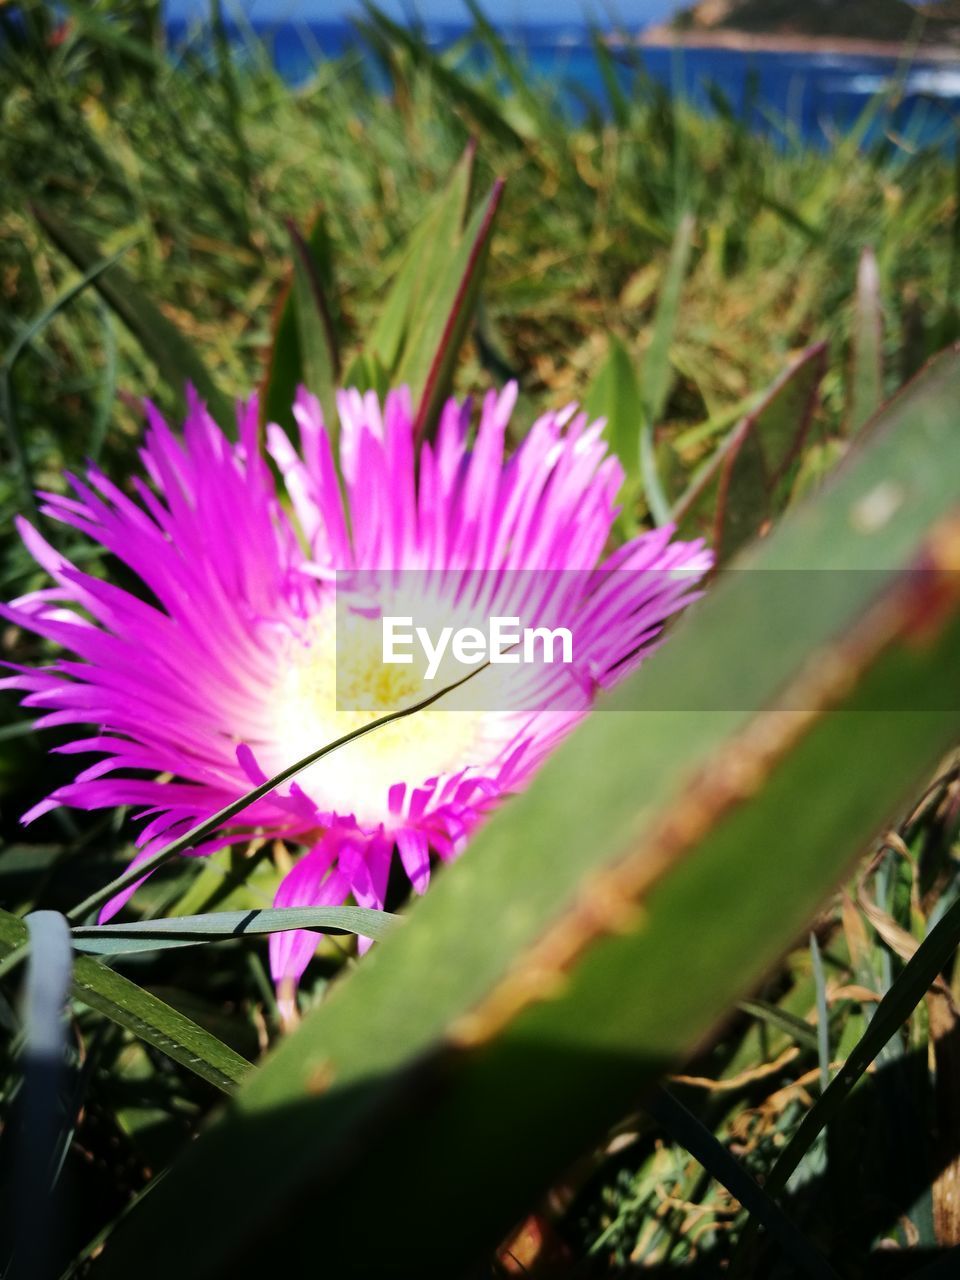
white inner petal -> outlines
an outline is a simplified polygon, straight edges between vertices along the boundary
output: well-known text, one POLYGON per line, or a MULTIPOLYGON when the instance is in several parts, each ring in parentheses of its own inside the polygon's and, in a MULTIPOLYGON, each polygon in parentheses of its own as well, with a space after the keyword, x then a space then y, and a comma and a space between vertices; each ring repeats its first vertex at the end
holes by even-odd
MULTIPOLYGON (((276 772, 333 740, 443 688, 447 674, 425 685, 421 664, 385 666, 382 661, 380 620, 364 621, 347 640, 341 635, 338 655, 336 609, 331 604, 312 620, 308 642, 292 639, 280 662, 271 715, 274 741, 258 752, 258 760, 267 772, 276 772)), ((341 748, 298 775, 297 783, 319 808, 354 817, 364 826, 392 822, 387 804, 390 788, 401 781, 414 788, 435 777, 456 772, 468 766, 487 768, 516 733, 517 717, 503 712, 428 708, 379 728, 341 748)))

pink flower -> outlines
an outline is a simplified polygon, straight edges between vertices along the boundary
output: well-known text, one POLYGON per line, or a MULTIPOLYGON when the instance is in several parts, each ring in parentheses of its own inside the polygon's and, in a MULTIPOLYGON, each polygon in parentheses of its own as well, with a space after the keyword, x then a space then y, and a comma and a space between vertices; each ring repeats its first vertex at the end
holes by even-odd
MULTIPOLYGON (((142 460, 151 484, 136 476, 131 497, 92 466, 84 479, 69 476, 74 496, 42 494, 44 514, 78 530, 116 557, 142 584, 136 593, 86 574, 63 558, 26 521, 19 524, 23 540, 55 584, 1 607, 2 616, 73 653, 40 670, 19 667, 1 684, 24 693, 23 705, 43 710, 37 726, 88 725, 94 732, 56 749, 96 760, 24 817, 26 822, 61 804, 88 810, 132 805, 145 823, 138 838, 140 860, 315 748, 394 708, 371 684, 364 711, 337 710, 334 636, 335 571, 433 571, 456 593, 478 572, 505 583, 511 570, 539 570, 536 617, 577 621, 574 693, 558 708, 426 710, 359 738, 250 807, 230 829, 191 853, 201 855, 259 832, 308 846, 276 892, 277 906, 356 903, 382 908, 395 855, 418 894, 428 886, 432 857, 457 857, 479 820, 505 796, 524 786, 548 753, 591 708, 595 694, 643 661, 666 618, 680 608, 713 559, 702 543, 673 542, 668 527, 642 535, 604 559, 623 473, 594 425, 573 407, 543 415, 507 460, 504 437, 517 394, 514 386, 486 397, 472 447, 469 405, 446 404, 436 438, 416 455, 409 394, 402 388, 379 400, 350 390, 339 397, 341 490, 333 451, 316 399, 301 392, 294 410, 302 441, 299 453, 278 426, 268 427, 267 447, 285 482, 289 511, 259 447, 255 403, 239 411, 239 443, 229 443, 201 405, 192 399, 181 443, 151 406, 142 460)), ((315 934, 293 930, 270 940, 275 979, 298 979, 314 951, 315 934)), ((131 890, 107 904, 103 919, 117 911, 131 890)))

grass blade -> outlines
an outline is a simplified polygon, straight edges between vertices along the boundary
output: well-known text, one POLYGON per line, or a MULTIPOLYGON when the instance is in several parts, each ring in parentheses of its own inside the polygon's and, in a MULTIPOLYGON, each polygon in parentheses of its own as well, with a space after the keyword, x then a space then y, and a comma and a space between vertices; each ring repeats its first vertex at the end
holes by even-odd
POLYGON ((630 112, 630 100, 621 85, 617 74, 618 66, 609 46, 607 36, 603 29, 591 23, 589 35, 596 63, 602 79, 611 114, 618 127, 625 128, 629 126, 630 112))
POLYGON ((827 999, 826 980, 823 962, 816 934, 811 932, 809 945, 816 992, 818 1063, 819 1068, 821 1092, 825 1091, 830 1084, 829 1014, 827 999))
MULTIPOLYGON (((94 277, 93 284, 138 341, 183 407, 186 403, 184 393, 186 384, 192 384, 220 425, 229 432, 234 428, 234 414, 229 399, 220 392, 190 343, 180 332, 154 305, 120 266, 115 263, 94 277)), ((34 216, 59 249, 83 272, 89 272, 94 265, 103 262, 103 256, 86 236, 74 226, 68 226, 50 210, 41 206, 33 206, 34 216)))
POLYGON ((319 399, 327 422, 332 423, 336 420, 335 394, 340 374, 340 360, 337 341, 323 277, 325 273, 318 263, 315 247, 326 243, 325 228, 320 214, 308 245, 292 220, 288 225, 293 247, 294 269, 293 298, 304 383, 319 399))
POLYGON ((116 253, 97 262, 27 325, 9 346, 0 361, 0 417, 6 425, 10 451, 20 483, 23 508, 35 524, 40 522, 34 494, 34 486, 29 465, 20 435, 13 388, 12 371, 20 355, 57 314, 85 289, 118 261, 132 246, 128 245, 116 253))
POLYGON ((293 266, 289 283, 278 304, 273 329, 273 338, 260 396, 261 423, 276 422, 296 438, 297 428, 292 409, 298 385, 303 384, 319 396, 328 424, 336 421, 334 392, 340 376, 340 355, 332 308, 334 290, 331 251, 325 218, 322 209, 317 215, 306 241, 292 221, 287 224, 293 247, 293 266))
MULTIPOLYGON (((86 956, 78 956, 75 961, 71 988, 73 997, 107 1017, 222 1091, 231 1092, 239 1085, 251 1067, 247 1061, 211 1034, 158 998, 102 964, 86 956)), ((27 942, 27 929, 20 918, 0 910, 0 955, 7 957, 18 952, 27 942)))
POLYGON ((248 1062, 216 1037, 154 995, 102 964, 85 956, 78 956, 75 964, 73 988, 74 997, 107 1017, 222 1091, 230 1093, 241 1083, 251 1067, 248 1062))
POLYGON ((638 445, 640 472, 647 504, 656 523, 661 526, 671 521, 671 506, 659 477, 655 448, 655 428, 662 419, 668 403, 672 380, 670 353, 676 332, 682 291, 690 261, 695 223, 692 213, 684 213, 678 224, 654 319, 652 340, 643 362, 641 377, 641 390, 644 413, 640 426, 638 445))
MULTIPOLYGON (((460 240, 468 206, 473 177, 475 145, 471 143, 466 149, 442 194, 412 233, 400 267, 383 304, 368 346, 369 351, 390 376, 396 374, 396 382, 411 381, 411 375, 402 363, 406 359, 409 365, 417 326, 423 327, 423 316, 433 310, 434 301, 441 282, 445 263, 460 240)), ((412 352, 423 361, 428 361, 433 353, 412 352)))
POLYGON ((671 522, 671 507, 660 478, 657 464, 653 423, 645 417, 641 422, 639 440, 639 449, 640 471, 645 498, 651 515, 658 526, 662 526, 671 522))
POLYGON ((417 358, 407 379, 416 396, 419 380, 421 354, 434 353, 422 383, 415 425, 416 439, 421 440, 430 433, 449 394, 456 362, 478 303, 483 274, 489 255, 491 237, 504 186, 503 180, 497 180, 484 206, 478 209, 465 232, 462 251, 449 262, 449 284, 456 282, 455 294, 447 307, 447 289, 440 291, 423 331, 416 338, 417 358))
POLYGON ((818 1036, 814 1028, 807 1022, 774 1004, 759 1000, 744 1000, 737 1005, 740 1010, 784 1033, 799 1045, 814 1049, 818 1049, 818 1036))
POLYGON ((116 252, 97 261, 74 282, 59 294, 48 307, 44 308, 17 336, 0 359, 0 366, 11 369, 21 354, 58 314, 91 284, 120 260, 137 241, 133 241, 116 252))
POLYGON ((880 279, 876 257, 872 249, 866 248, 859 263, 855 304, 851 401, 847 429, 848 435, 855 436, 880 408, 883 398, 883 322, 880 295, 880 279))
POLYGON ((649 1115, 740 1203, 744 1209, 778 1241, 786 1258, 796 1265, 797 1269, 812 1280, 837 1280, 837 1274, 829 1264, 813 1247, 765 1190, 760 1187, 741 1165, 705 1126, 666 1089, 656 1090, 646 1105, 649 1115))
POLYGON ((78 951, 88 954, 120 955, 197 945, 224 939, 267 935, 293 929, 314 929, 332 933, 356 934, 376 940, 385 937, 398 917, 389 913, 356 907, 338 907, 261 909, 233 911, 148 920, 143 922, 75 927, 72 932, 73 944, 78 951))
POLYGON ((495 103, 437 57, 427 42, 416 38, 405 26, 393 22, 387 15, 368 0, 363 0, 363 8, 369 16, 374 30, 384 35, 392 46, 404 50, 414 64, 430 76, 441 95, 451 102, 458 105, 482 132, 511 150, 526 149, 526 140, 503 115, 495 103))
POLYGON ((574 182, 580 181, 566 145, 566 128, 543 91, 538 92, 532 84, 530 73, 517 55, 505 42, 497 29, 487 18, 477 0, 463 0, 473 19, 475 32, 490 55, 501 77, 509 85, 522 109, 526 121, 533 126, 538 141, 552 144, 558 163, 564 167, 574 182))
POLYGON ((960 945, 960 902, 949 910, 921 944, 879 1004, 864 1034, 842 1067, 813 1107, 806 1115, 772 1170, 765 1185, 770 1194, 779 1194, 787 1187, 789 1180, 821 1132, 840 1111, 851 1091, 869 1067, 913 1012, 960 945))
POLYGON ((216 1037, 154 995, 104 965, 84 956, 78 956, 75 966, 73 989, 74 997, 112 1020, 224 1092, 232 1092, 243 1080, 251 1068, 248 1062, 216 1037))
POLYGON ((670 353, 677 329, 682 291, 689 267, 696 221, 691 213, 685 213, 679 220, 653 323, 652 340, 642 365, 641 382, 644 403, 648 422, 655 426, 662 420, 669 398, 672 376, 670 353))
POLYGON ((611 447, 621 461, 628 482, 638 480, 640 472, 640 459, 637 444, 644 413, 639 384, 634 363, 629 353, 616 335, 611 333, 608 345, 608 354, 584 399, 584 408, 591 420, 603 417, 607 421, 606 435, 611 447))

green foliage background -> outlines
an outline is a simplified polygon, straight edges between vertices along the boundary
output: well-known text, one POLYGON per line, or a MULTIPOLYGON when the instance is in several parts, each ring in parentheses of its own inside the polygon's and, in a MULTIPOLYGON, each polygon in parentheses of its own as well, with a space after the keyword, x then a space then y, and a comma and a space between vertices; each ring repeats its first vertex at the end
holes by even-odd
MULTIPOLYGON (((220 15, 172 60, 162 45, 158 5, 67 3, 65 22, 42 3, 26 4, 24 29, 0 5, 0 333, 4 466, 0 479, 2 596, 9 598, 41 581, 11 530, 12 516, 92 455, 122 482, 134 466, 144 392, 176 415, 188 374, 218 407, 266 382, 268 398, 299 367, 323 392, 337 373, 376 386, 395 371, 428 388, 437 330, 467 263, 470 287, 457 344, 442 351, 438 377, 464 393, 519 378, 518 432, 540 406, 579 397, 605 415, 628 473, 621 533, 672 512, 731 553, 786 520, 754 553, 774 564, 780 547, 845 563, 844 505, 888 474, 918 476, 906 514, 872 547, 895 567, 928 548, 936 520, 956 512, 960 482, 951 416, 958 380, 949 356, 875 429, 873 412, 959 334, 960 172, 948 148, 924 149, 910 132, 864 144, 878 101, 854 133, 821 152, 805 148, 784 119, 756 138, 718 96, 709 118, 672 99, 637 67, 628 93, 598 38, 609 95, 575 128, 476 12, 491 72, 474 73, 370 9, 357 28, 362 45, 291 90, 251 34, 242 58, 229 48, 220 15), (400 287, 438 225, 451 247, 430 298, 400 287), (490 237, 480 231, 495 178, 507 179, 490 237), (828 473, 849 453, 846 479, 816 495, 828 473), (364 66, 375 58, 391 92, 371 89, 364 66), (757 457, 777 483, 754 484, 757 457)), ((957 1241, 939 1209, 957 1158, 950 1136, 958 792, 954 720, 905 729, 892 715, 871 722, 876 750, 841 734, 795 755, 745 812, 751 839, 733 851, 719 818, 682 874, 664 882, 657 930, 598 948, 560 1007, 561 1023, 593 1027, 603 1005, 624 1059, 572 1055, 573 1066, 516 1054, 516 1040, 551 1044, 549 1003, 453 1073, 448 1116, 479 1144, 451 1154, 429 1109, 392 1122, 374 1163, 329 1186, 336 1146, 290 1164, 298 1196, 320 1185, 340 1223, 356 1222, 375 1176, 425 1190, 412 1238, 424 1274, 509 1273, 514 1254, 535 1274, 584 1262, 601 1274, 630 1267, 750 1275, 915 1273, 957 1241), (836 1069, 872 1026, 883 1053, 852 1094, 836 1069), (789 902, 776 900, 778 826, 807 814, 791 849, 789 902), (496 1150, 464 1121, 464 1098, 499 1118, 496 1150), (528 1213, 543 1247, 495 1245, 528 1213), (789 1140, 800 1170, 778 1203, 777 1158, 789 1140), (515 1065, 527 1091, 490 1093, 515 1065), (656 1077, 682 1068, 669 1093, 649 1094, 656 1077), (866 859, 843 892, 829 898, 859 853, 866 859), (656 973, 660 998, 644 997, 643 973, 656 973), (406 1155, 422 1139, 422 1168, 406 1155)), ((206 1118, 281 1032, 260 945, 246 941, 127 957, 114 972, 88 956, 74 964, 69 1127, 60 1152, 73 1207, 60 1241, 66 1276, 166 1265, 188 1275, 221 1275, 273 1193, 252 1169, 240 1210, 229 1183, 204 1262, 138 1196, 172 1166, 157 1200, 177 1222, 244 1149, 246 1120, 289 1103, 274 1140, 292 1144, 308 1121, 326 1132, 302 1065, 335 1045, 349 1072, 362 1073, 379 1009, 395 1009, 384 1092, 328 1104, 336 1120, 383 1101, 401 1073, 535 937, 566 910, 578 879, 616 866, 623 850, 612 812, 633 830, 637 778, 646 778, 664 811, 691 764, 732 752, 725 732, 661 723, 677 759, 601 731, 580 742, 468 858, 354 978, 349 943, 328 936, 301 995, 306 1021, 186 1164, 182 1158, 206 1118), (595 841, 567 847, 572 824, 560 800, 595 759, 618 762, 595 841), (409 1006, 384 974, 393 953, 409 993, 436 968, 447 935, 446 987, 409 1006), (448 940, 488 896, 474 964, 448 940), (552 895, 535 891, 552 859, 563 859, 552 895), (528 916, 506 918, 512 893, 528 916)), ((24 834, 16 816, 57 784, 62 766, 7 698, 0 742, 1 1017, 15 1051, 24 1032, 16 1004, 23 915, 38 906, 65 911, 120 873, 130 853, 124 815, 53 814, 24 834)), ((136 896, 138 919, 267 908, 288 850, 260 846, 195 864, 174 861, 136 896)), ((682 681, 712 634, 764 661, 763 641, 725 600, 677 641, 682 681)), ((949 628, 922 660, 889 654, 868 677, 955 692, 949 628)), ((4 1139, 14 1131, 20 1067, 13 1051, 4 1063, 4 1139)), ((411 1226, 399 1191, 378 1213, 398 1245, 411 1226)), ((368 1245, 339 1233, 328 1246, 344 1275, 368 1245)), ((856 601, 833 633, 803 638, 812 655, 863 620, 856 601)), ((7 630, 4 657, 39 661, 43 648, 7 630)), ((284 1247, 312 1258, 309 1242, 294 1232, 284 1247)))

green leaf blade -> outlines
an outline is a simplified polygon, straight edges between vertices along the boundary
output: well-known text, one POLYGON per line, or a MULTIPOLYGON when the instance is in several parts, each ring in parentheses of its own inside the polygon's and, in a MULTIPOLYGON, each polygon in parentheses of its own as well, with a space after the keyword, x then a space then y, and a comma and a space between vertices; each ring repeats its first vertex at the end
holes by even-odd
POLYGON ((648 422, 654 427, 662 420, 669 397, 672 378, 672 368, 670 354, 677 330, 683 286, 688 272, 692 252, 695 227, 695 219, 691 213, 685 213, 678 223, 654 319, 652 338, 642 366, 641 383, 648 422))
POLYGON ((261 391, 261 423, 275 422, 296 435, 297 429, 292 410, 298 386, 304 385, 319 398, 327 423, 332 426, 336 421, 335 393, 340 377, 340 352, 333 311, 334 292, 332 254, 325 217, 320 209, 306 240, 292 221, 287 223, 292 246, 293 264, 289 286, 278 306, 268 364, 261 391))
MULTIPOLYGON (((75 959, 72 984, 73 997, 117 1023, 222 1091, 229 1093, 237 1088, 251 1069, 251 1064, 217 1038, 149 992, 88 956, 78 955, 75 959)), ((22 921, 9 913, 0 910, 0 952, 9 955, 27 941, 27 931, 22 921)))
POLYGON ((424 357, 429 357, 429 363, 419 357, 412 366, 408 381, 416 399, 419 386, 419 404, 415 424, 415 436, 421 440, 431 432, 437 421, 444 402, 449 395, 456 363, 477 307, 484 272, 489 255, 491 238, 504 187, 500 179, 494 185, 486 203, 478 209, 464 235, 463 242, 466 253, 458 254, 456 260, 450 263, 450 282, 457 281, 451 298, 445 288, 435 300, 433 312, 416 340, 424 357))
POLYGON ((640 476, 639 434, 644 412, 639 382, 633 360, 620 339, 614 333, 609 338, 607 358, 597 374, 584 400, 584 408, 591 420, 606 418, 606 435, 611 447, 619 458, 629 482, 637 481, 640 476))
POLYGON ((218 940, 263 936, 295 929, 320 930, 336 933, 356 934, 375 940, 386 937, 397 917, 389 913, 362 908, 345 906, 339 907, 272 908, 217 912, 119 924, 75 927, 72 932, 73 943, 77 950, 87 954, 118 955, 198 945, 218 940))
POLYGON ((403 362, 412 360, 411 347, 413 336, 424 312, 432 309, 432 300, 438 288, 445 260, 460 240, 473 178, 475 144, 469 144, 443 192, 411 235, 400 266, 383 303, 366 349, 397 384, 411 377, 403 362))
POLYGON ((826 365, 826 344, 818 343, 802 353, 732 431, 674 507, 673 517, 685 532, 701 532, 708 528, 720 564, 728 560, 769 522, 777 516, 787 497, 783 482, 802 451, 809 434, 826 365))

